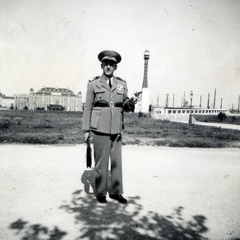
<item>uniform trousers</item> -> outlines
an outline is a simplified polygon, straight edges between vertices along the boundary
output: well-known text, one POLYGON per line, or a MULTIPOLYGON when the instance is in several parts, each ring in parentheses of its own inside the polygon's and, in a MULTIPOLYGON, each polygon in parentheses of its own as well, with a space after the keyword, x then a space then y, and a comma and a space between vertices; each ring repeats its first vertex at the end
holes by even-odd
POLYGON ((111 163, 111 185, 109 190, 109 194, 114 195, 119 195, 123 193, 122 170, 122 143, 121 134, 105 134, 92 131, 94 154, 95 165, 94 172, 96 192, 96 196, 106 196, 108 190, 107 188, 108 176, 109 158, 111 163))

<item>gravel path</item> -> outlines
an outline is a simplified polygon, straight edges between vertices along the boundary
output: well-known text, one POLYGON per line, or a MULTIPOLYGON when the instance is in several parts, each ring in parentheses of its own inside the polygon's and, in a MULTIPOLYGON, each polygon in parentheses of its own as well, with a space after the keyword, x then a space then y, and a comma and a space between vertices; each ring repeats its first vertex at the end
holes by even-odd
POLYGON ((105 206, 96 202, 93 192, 94 187, 92 171, 85 168, 85 145, 54 146, 34 145, 0 145, 0 167, 1 171, 0 206, 0 239, 9 240, 27 239, 32 240, 49 239, 53 240, 98 239, 189 239, 240 239, 240 200, 240 149, 197 149, 139 146, 123 146, 124 194, 130 202, 126 205, 122 205, 108 198, 108 202, 105 206))

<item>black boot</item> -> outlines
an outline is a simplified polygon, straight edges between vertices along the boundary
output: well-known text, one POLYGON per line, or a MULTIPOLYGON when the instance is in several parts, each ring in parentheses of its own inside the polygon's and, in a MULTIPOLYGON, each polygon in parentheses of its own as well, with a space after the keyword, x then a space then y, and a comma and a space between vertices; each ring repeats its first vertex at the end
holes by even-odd
POLYGON ((119 202, 125 204, 127 203, 127 199, 126 199, 121 195, 111 195, 110 193, 110 198, 111 198, 118 201, 119 202))
POLYGON ((107 204, 106 196, 98 196, 96 197, 98 202, 101 203, 105 204, 106 202, 107 204))

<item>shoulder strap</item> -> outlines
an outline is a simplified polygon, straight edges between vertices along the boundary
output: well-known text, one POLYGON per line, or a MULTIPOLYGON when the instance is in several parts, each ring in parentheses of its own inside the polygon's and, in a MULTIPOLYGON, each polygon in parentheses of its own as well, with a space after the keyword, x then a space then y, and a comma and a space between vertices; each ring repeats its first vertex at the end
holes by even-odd
POLYGON ((94 78, 89 80, 89 82, 95 81, 96 80, 100 78, 100 76, 98 76, 94 77, 94 78))
POLYGON ((116 79, 121 81, 126 82, 126 81, 119 77, 116 77, 116 79))

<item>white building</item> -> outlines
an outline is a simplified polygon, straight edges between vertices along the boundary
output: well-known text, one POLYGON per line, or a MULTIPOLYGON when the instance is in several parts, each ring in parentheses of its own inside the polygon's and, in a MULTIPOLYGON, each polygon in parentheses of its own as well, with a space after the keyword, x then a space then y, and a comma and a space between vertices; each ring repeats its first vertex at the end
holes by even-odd
POLYGON ((65 88, 61 88, 43 87, 43 88, 36 92, 31 88, 29 94, 30 95, 22 94, 17 94, 15 95, 15 99, 16 105, 18 109, 24 109, 24 107, 26 107, 30 110, 35 110, 40 109, 45 110, 54 109, 59 109, 59 106, 62 110, 67 111, 82 111, 82 95, 80 91, 77 95, 70 90, 65 88))
POLYGON ((29 107, 29 95, 25 94, 16 94, 14 95, 15 103, 15 109, 22 110, 26 108, 27 110, 29 107))
POLYGON ((11 109, 9 108, 13 107, 14 109, 15 105, 15 102, 14 97, 7 96, 1 93, 0 94, 0 107, 5 108, 11 109))
POLYGON ((180 119, 188 119, 190 114, 195 115, 193 114, 200 115, 217 115, 221 112, 227 114, 229 114, 229 110, 225 109, 218 109, 198 108, 194 108, 196 107, 191 108, 169 107, 153 107, 153 109, 151 113, 151 116, 155 119, 169 120, 180 119))

